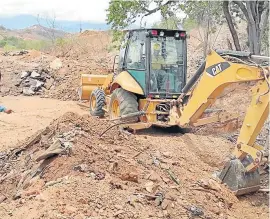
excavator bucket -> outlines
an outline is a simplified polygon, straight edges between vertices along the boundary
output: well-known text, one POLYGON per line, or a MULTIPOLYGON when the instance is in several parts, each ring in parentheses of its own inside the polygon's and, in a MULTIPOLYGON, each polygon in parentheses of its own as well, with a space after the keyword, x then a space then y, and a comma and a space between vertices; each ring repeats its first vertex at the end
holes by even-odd
POLYGON ((219 176, 220 180, 225 184, 234 192, 236 196, 238 196, 250 193, 255 192, 260 189, 260 176, 259 171, 257 168, 255 171, 251 172, 247 172, 245 168, 245 167, 249 162, 250 164, 250 160, 249 158, 245 158, 245 159, 241 161, 238 159, 234 159, 228 162, 224 167, 219 176))

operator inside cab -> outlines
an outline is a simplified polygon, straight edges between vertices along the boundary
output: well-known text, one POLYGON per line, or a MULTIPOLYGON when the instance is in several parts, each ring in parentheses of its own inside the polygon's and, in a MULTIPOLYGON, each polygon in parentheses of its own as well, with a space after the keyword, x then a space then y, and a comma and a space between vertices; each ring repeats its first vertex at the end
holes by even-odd
POLYGON ((160 52, 161 50, 161 45, 159 43, 155 43, 153 46, 152 63, 152 69, 155 70, 161 70, 162 65, 165 64, 165 60, 163 56, 162 56, 160 52))
POLYGON ((152 45, 152 61, 151 65, 152 69, 151 74, 151 83, 150 81, 151 87, 151 91, 154 92, 158 92, 162 89, 165 89, 166 79, 166 73, 163 69, 162 71, 162 64, 163 66, 166 62, 166 61, 163 55, 162 57, 161 50, 161 42, 157 42, 152 45))

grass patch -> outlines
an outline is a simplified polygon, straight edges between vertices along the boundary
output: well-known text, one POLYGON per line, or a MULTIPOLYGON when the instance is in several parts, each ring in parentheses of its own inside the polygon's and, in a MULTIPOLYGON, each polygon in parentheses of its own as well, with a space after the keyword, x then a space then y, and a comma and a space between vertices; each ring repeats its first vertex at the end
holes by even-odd
POLYGON ((6 51, 19 50, 44 50, 50 46, 50 42, 49 41, 41 40, 26 40, 12 36, 13 37, 4 37, 4 38, 0 40, 0 48, 2 48, 6 51))

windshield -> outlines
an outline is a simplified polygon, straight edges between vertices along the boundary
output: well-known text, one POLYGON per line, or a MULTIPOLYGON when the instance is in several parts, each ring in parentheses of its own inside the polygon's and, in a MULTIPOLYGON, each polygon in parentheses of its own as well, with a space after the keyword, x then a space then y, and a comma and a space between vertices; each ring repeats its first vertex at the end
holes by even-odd
POLYGON ((184 84, 184 59, 183 52, 184 46, 183 40, 177 40, 173 37, 159 37, 151 38, 151 60, 150 83, 150 92, 159 93, 180 93, 182 88, 184 84))

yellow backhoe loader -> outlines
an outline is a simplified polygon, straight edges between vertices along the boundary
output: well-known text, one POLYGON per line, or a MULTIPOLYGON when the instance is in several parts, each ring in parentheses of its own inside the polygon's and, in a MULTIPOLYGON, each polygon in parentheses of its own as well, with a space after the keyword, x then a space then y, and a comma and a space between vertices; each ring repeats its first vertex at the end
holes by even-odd
POLYGON ((263 156, 263 147, 255 143, 256 139, 264 124, 269 114, 269 57, 255 56, 247 52, 227 51, 210 51, 205 60, 191 79, 186 84, 187 59, 186 32, 177 30, 151 29, 139 29, 127 31, 120 50, 118 68, 115 68, 116 57, 114 63, 114 73, 106 75, 94 75, 82 74, 79 95, 82 100, 90 100, 90 115, 103 117, 107 111, 111 121, 119 122, 123 127, 133 129, 144 129, 153 125, 165 127, 177 126, 182 127, 189 127, 203 125, 215 122, 222 122, 234 119, 238 116, 222 111, 213 116, 205 116, 205 111, 211 106, 226 87, 233 83, 250 82, 255 82, 252 91, 252 99, 241 128, 233 158, 224 168, 219 176, 222 182, 227 184, 236 195, 240 195, 256 191, 260 188, 260 180, 258 168, 263 156))

